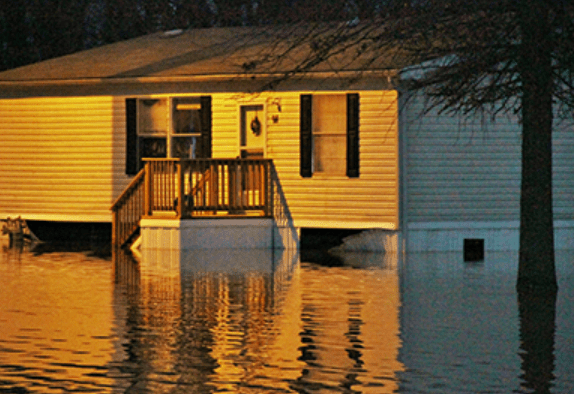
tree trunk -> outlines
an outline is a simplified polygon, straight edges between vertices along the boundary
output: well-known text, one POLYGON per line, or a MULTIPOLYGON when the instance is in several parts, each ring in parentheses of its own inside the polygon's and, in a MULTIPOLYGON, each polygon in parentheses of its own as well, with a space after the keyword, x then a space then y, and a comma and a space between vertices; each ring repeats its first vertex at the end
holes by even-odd
POLYGON ((522 31, 522 42, 519 67, 522 81, 522 120, 523 124, 522 143, 522 176, 520 210, 520 245, 517 290, 523 292, 544 292, 555 293, 557 289, 555 269, 552 191, 552 130, 553 110, 552 105, 553 83, 551 50, 552 46, 551 32, 549 25, 549 12, 544 0, 524 0, 519 14, 522 31))
POLYGON ((535 394, 550 394, 554 378, 555 360, 554 350, 555 346, 556 294, 551 295, 545 294, 535 294, 519 292, 518 299, 520 326, 520 349, 519 354, 522 361, 521 387, 535 394))

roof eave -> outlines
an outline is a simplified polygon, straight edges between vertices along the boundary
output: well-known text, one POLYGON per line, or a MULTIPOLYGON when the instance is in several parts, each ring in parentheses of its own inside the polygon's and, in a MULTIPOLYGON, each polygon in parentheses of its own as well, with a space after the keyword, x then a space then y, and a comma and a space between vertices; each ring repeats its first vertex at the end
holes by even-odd
POLYGON ((271 90, 316 90, 320 89, 331 90, 353 90, 366 89, 371 90, 392 89, 397 79, 399 72, 393 69, 372 70, 318 71, 297 75, 292 75, 284 72, 262 73, 213 74, 195 75, 114 77, 37 80, 32 79, 24 80, 0 80, 0 97, 5 98, 39 96, 79 96, 108 94, 113 95, 148 94, 152 92, 158 93, 207 92, 219 92, 230 91, 237 92, 271 90))

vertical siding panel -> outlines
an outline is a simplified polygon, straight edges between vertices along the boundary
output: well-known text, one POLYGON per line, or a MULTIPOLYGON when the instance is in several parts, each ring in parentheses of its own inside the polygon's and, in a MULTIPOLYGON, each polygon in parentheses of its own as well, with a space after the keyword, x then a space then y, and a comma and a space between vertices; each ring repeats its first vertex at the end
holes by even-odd
POLYGON ((554 121, 553 148, 553 198, 554 218, 557 220, 571 220, 574 216, 574 200, 572 197, 574 194, 574 119, 560 119, 557 117, 554 121))

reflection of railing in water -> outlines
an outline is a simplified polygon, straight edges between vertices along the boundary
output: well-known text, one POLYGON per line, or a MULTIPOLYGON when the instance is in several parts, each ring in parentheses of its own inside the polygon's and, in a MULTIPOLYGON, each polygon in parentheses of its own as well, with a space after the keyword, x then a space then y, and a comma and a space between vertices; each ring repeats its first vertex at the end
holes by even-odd
POLYGON ((134 288, 138 287, 141 280, 140 271, 138 262, 130 252, 120 248, 112 247, 112 259, 114 271, 114 283, 134 288))
POLYGON ((178 218, 189 218, 194 216, 215 215, 222 213, 234 215, 241 215, 252 214, 257 216, 270 217, 272 213, 272 200, 270 184, 270 169, 271 161, 263 159, 198 159, 194 160, 172 159, 148 159, 145 167, 146 175, 146 185, 145 216, 152 217, 166 214, 173 215, 178 218))

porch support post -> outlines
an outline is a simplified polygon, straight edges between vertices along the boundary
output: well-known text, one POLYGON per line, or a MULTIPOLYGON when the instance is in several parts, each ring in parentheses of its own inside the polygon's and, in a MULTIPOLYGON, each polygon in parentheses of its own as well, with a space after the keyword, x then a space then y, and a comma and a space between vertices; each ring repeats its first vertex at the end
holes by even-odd
POLYGON ((144 198, 144 216, 148 216, 148 217, 152 215, 153 188, 153 175, 151 172, 151 164, 148 162, 146 162, 145 167, 145 182, 144 191, 145 189, 144 198))
POLYGON ((269 159, 266 163, 266 184, 267 190, 266 194, 268 199, 267 202, 267 213, 268 217, 273 217, 274 213, 274 183, 275 181, 273 168, 272 163, 269 159))
POLYGON ((113 247, 117 246, 118 244, 118 213, 116 209, 112 209, 112 243, 113 247))
POLYGON ((176 162, 177 170, 177 197, 178 205, 176 208, 177 212, 176 213, 177 217, 180 219, 186 216, 187 212, 184 212, 184 179, 182 167, 183 163, 181 159, 180 161, 176 162))
POLYGON ((217 162, 210 161, 210 172, 211 186, 209 191, 210 193, 209 203, 213 208, 213 213, 216 214, 218 207, 218 182, 219 182, 217 170, 218 168, 217 162))

